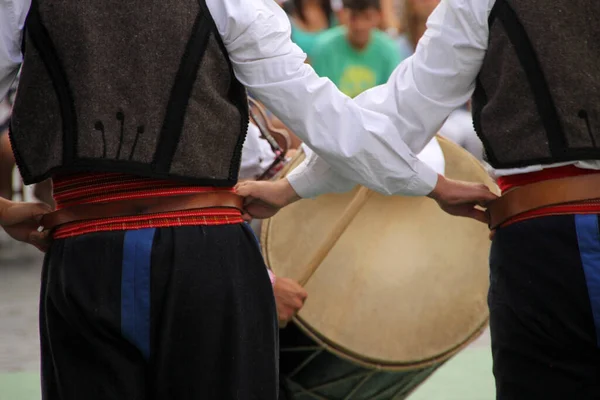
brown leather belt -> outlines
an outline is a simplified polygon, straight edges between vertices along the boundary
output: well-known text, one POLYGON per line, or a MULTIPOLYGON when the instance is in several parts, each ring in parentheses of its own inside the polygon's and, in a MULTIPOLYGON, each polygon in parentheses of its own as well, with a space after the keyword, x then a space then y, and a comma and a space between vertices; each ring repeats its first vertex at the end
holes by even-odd
POLYGON ((600 173, 542 181, 518 187, 505 193, 499 198, 488 205, 487 210, 490 220, 490 229, 495 229, 511 219, 524 213, 546 207, 576 203, 600 199, 600 173))
POLYGON ((125 200, 105 203, 89 204, 78 205, 55 211, 44 216, 42 220, 42 225, 45 230, 52 230, 61 225, 80 221, 101 219, 113 217, 122 217, 171 212, 184 211, 219 207, 242 209, 243 205, 243 198, 236 194, 229 192, 208 192, 201 193, 161 197, 125 200))

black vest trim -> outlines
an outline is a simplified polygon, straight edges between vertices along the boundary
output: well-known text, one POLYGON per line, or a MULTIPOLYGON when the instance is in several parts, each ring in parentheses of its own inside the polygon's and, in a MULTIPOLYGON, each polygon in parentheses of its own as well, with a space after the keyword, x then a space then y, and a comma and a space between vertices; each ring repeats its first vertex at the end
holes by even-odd
POLYGON ((39 14, 38 5, 37 0, 33 0, 27 20, 26 24, 28 33, 45 66, 52 81, 59 103, 63 128, 63 165, 67 165, 72 164, 76 157, 77 139, 77 120, 72 93, 68 81, 65 71, 59 59, 54 45, 47 30, 43 24, 39 14))
POLYGON ((531 42, 524 28, 513 9, 503 0, 498 0, 494 7, 494 15, 502 24, 511 42, 515 49, 517 56, 526 75, 533 94, 537 109, 548 138, 550 151, 553 157, 559 158, 564 157, 567 147, 564 132, 550 91, 542 69, 531 42))
POLYGON ((200 8, 178 70, 171 92, 164 120, 152 166, 156 172, 165 173, 169 171, 179 142, 183 127, 189 101, 197 76, 210 36, 210 15, 206 13, 204 9, 200 8))
MULTIPOLYGON (((481 115, 483 108, 488 103, 488 97, 481 82, 480 73, 476 79, 475 89, 472 98, 473 98, 472 105, 472 112, 473 126, 476 133, 484 145, 485 159, 493 163, 498 161, 497 160, 492 150, 492 147, 483 132, 481 120, 481 115)), ((493 7, 488 18, 488 26, 491 28, 496 18, 496 12, 497 8, 493 7)), ((489 39, 488 44, 489 46, 489 39)))
POLYGON ((484 105, 487 104, 488 98, 487 94, 481 83, 479 75, 476 80, 476 86, 473 94, 472 111, 473 127, 479 138, 483 143, 485 151, 485 159, 493 163, 497 163, 498 161, 493 152, 492 147, 487 138, 483 133, 483 130, 481 120, 481 115, 484 105))
MULTIPOLYGON (((235 76, 234 70, 226 48, 222 40, 219 32, 214 20, 210 17, 210 22, 214 36, 221 50, 226 57, 229 68, 230 75, 233 80, 228 95, 229 99, 236 107, 240 113, 242 130, 235 148, 230 167, 229 179, 233 181, 237 179, 241 162, 243 148, 249 123, 249 110, 246 90, 245 86, 240 83, 235 76)), ((198 0, 200 5, 209 16, 211 14, 206 5, 205 0, 198 0)))

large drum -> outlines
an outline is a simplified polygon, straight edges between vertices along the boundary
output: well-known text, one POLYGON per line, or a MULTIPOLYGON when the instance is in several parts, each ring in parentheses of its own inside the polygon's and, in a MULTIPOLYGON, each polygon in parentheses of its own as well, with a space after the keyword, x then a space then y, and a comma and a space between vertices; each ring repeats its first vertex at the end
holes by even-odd
MULTIPOLYGON (((490 244, 486 225, 475 221, 446 215, 433 200, 422 197, 395 197, 372 194, 365 197, 365 189, 360 187, 349 193, 322 196, 315 200, 304 200, 291 205, 263 224, 261 240, 266 261, 275 274, 303 281, 309 294, 306 304, 293 323, 281 332, 281 370, 294 399, 404 399, 437 368, 479 336, 487 324, 488 254, 490 244)), ((446 162, 446 177, 494 185, 479 162, 464 150, 446 140, 439 138, 446 162)), ((303 159, 302 153, 290 166, 298 165, 303 159)))

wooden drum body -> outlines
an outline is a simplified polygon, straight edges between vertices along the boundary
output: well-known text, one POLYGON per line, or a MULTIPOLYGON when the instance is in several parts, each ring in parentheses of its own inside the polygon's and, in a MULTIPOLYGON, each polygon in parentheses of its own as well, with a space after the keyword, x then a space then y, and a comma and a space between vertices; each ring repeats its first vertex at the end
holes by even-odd
MULTIPOLYGON (((371 194, 332 245, 305 286, 309 294, 308 301, 291 326, 281 331, 281 368, 295 399, 403 399, 438 367, 480 335, 487 325, 488 256, 490 244, 487 226, 469 219, 453 217, 444 213, 433 200, 422 197, 402 197, 371 194)), ((276 275, 301 280, 316 251, 331 237, 332 231, 359 191, 366 189, 358 187, 350 193, 326 195, 314 200, 304 200, 291 205, 263 224, 261 241, 266 262, 276 275)), ((446 176, 450 178, 485 183, 494 188, 493 182, 477 160, 461 148, 439 137, 446 164, 446 176)), ((291 166, 299 164, 303 158, 301 154, 291 166)))

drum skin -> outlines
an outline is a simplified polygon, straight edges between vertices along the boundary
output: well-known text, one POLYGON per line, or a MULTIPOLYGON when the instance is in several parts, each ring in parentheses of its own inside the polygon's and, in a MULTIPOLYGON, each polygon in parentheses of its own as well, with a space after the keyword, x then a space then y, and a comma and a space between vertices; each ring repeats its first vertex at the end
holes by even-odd
MULTIPOLYGON (((291 327, 281 331, 282 368, 297 399, 402 399, 437 368, 477 337, 487 326, 488 257, 490 245, 488 228, 483 224, 469 219, 450 216, 443 212, 434 201, 424 197, 404 197, 373 194, 351 222, 307 283, 308 300, 291 327)), ((299 279, 315 252, 327 237, 358 189, 348 193, 324 195, 316 199, 302 200, 284 209, 263 224, 261 241, 266 262, 276 275, 299 279)), ((485 183, 495 190, 495 185, 479 162, 460 147, 442 138, 438 138, 446 161, 446 177, 453 179, 485 183)), ((291 166, 298 165, 302 159, 301 153, 291 166)))

